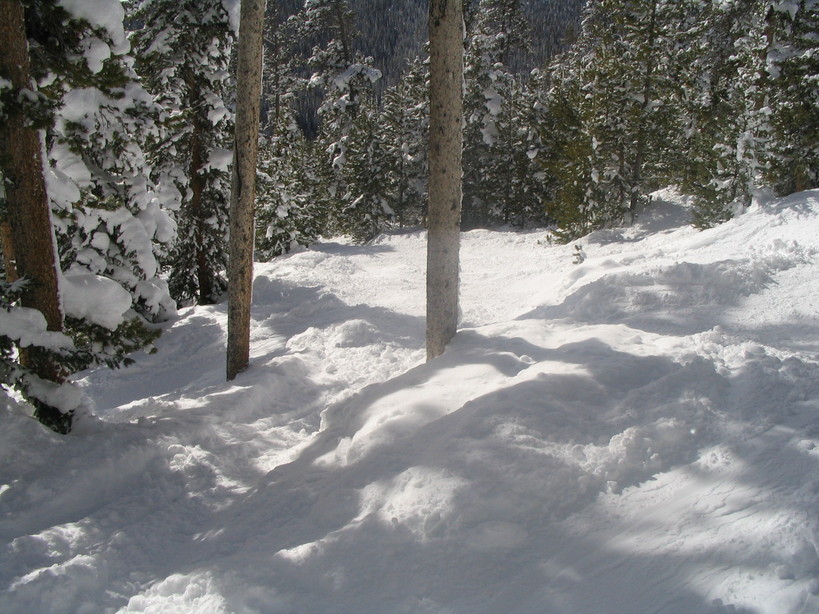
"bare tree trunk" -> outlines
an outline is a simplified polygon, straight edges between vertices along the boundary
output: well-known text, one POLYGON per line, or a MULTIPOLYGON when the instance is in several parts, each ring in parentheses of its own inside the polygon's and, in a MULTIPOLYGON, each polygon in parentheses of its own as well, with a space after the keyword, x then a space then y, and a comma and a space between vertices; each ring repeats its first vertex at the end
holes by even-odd
POLYGON ((237 95, 236 134, 230 214, 230 243, 227 360, 227 379, 232 380, 248 366, 250 349, 250 311, 252 300, 254 229, 254 215, 263 51, 263 29, 265 9, 265 0, 242 0, 237 65, 237 95))
POLYGON ((439 356, 456 333, 458 316, 459 254, 462 189, 463 99, 463 0, 430 0, 429 12, 430 61, 429 203, 428 220, 427 283, 427 360, 439 356))
MULTIPOLYGON (((48 331, 61 331, 63 327, 63 315, 59 296, 57 266, 53 230, 43 172, 41 141, 38 132, 29 125, 22 109, 9 108, 6 120, 0 123, 0 162, 6 195, 6 210, 8 229, 2 233, 8 280, 25 277, 30 282, 21 298, 21 306, 39 310, 45 316, 48 331)), ((0 74, 10 80, 15 91, 32 88, 23 6, 18 0, 0 0, 0 74)), ((21 353, 21 361, 39 377, 59 383, 64 379, 62 369, 44 352, 38 348, 31 348, 21 353)), ((55 408, 35 403, 37 418, 61 433, 70 430, 70 416, 64 416, 55 408)))

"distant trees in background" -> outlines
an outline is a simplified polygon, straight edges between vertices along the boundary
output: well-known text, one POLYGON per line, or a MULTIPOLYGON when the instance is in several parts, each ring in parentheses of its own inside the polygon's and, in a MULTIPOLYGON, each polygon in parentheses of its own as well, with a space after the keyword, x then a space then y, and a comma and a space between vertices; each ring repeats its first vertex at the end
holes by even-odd
MULTIPOLYGON (((693 197, 692 223, 701 229, 725 221, 766 185, 780 194, 817 185, 817 76, 817 1, 601 0, 588 4, 576 20, 577 2, 541 3, 523 0, 472 0, 465 3, 466 28, 463 227, 552 225, 559 240, 569 240, 598 228, 632 219, 649 203, 652 191, 672 184, 693 197), (546 45, 543 23, 532 17, 536 5, 560 18, 563 47, 552 36, 546 45), (547 47, 550 59, 534 63, 547 47)), ((300 195, 317 208, 309 213, 300 205, 291 207, 303 228, 302 212, 313 221, 311 233, 344 233, 363 243, 382 231, 425 223, 428 93, 427 52, 421 48, 397 82, 394 73, 376 80, 377 61, 352 55, 350 41, 366 49, 366 40, 383 38, 383 31, 357 33, 353 26, 361 20, 349 11, 357 2, 329 2, 344 5, 346 29, 330 22, 311 31, 321 41, 293 73, 304 75, 287 93, 296 122, 303 125, 305 91, 316 97, 319 122, 301 145, 312 182, 301 180, 300 195), (335 59, 320 70, 316 57, 327 57, 336 48, 335 59)), ((386 11, 385 27, 395 28, 396 14, 407 20, 408 30, 415 28, 422 2, 406 2, 386 11)), ((291 230, 291 245, 309 243, 311 236, 291 230)), ((283 242, 266 256, 289 249, 283 242)), ((313 12, 328 3, 310 2, 313 12)), ((275 203, 276 212, 292 210, 275 203)))

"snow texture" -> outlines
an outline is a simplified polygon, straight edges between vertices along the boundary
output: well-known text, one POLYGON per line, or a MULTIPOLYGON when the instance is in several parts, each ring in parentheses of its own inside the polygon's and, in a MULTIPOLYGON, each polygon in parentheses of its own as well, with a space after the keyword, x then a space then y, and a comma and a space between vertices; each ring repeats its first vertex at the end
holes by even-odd
MULTIPOLYGON (((125 14, 122 4, 119 0, 57 0, 57 4, 61 6, 75 18, 85 20, 95 27, 100 27, 106 30, 116 48, 113 52, 120 54, 128 51, 130 47, 127 41, 123 25, 125 14)), ((99 58, 99 52, 93 52, 90 59, 99 58)), ((93 66, 90 62, 88 66, 93 66)))
POLYGON ((63 438, 40 427, 10 400, 0 411, 0 611, 9 614, 37 612, 379 614, 720 614, 819 613, 819 271, 819 190, 754 206, 735 220, 700 233, 687 225, 689 210, 668 192, 631 227, 598 231, 582 240, 582 262, 574 245, 549 245, 546 232, 471 231, 462 236, 462 319, 460 332, 442 357, 424 364, 424 233, 384 235, 365 247, 330 241, 255 268, 251 368, 231 383, 223 382, 226 305, 183 309, 157 342, 158 353, 140 355, 129 369, 85 372, 79 383, 96 408, 78 417, 76 431, 63 438))
POLYGON ((92 274, 81 267, 75 265, 65 273, 60 283, 60 291, 66 315, 79 319, 83 319, 112 330, 116 329, 124 320, 125 313, 130 310, 132 303, 132 296, 120 284, 108 278, 92 274))

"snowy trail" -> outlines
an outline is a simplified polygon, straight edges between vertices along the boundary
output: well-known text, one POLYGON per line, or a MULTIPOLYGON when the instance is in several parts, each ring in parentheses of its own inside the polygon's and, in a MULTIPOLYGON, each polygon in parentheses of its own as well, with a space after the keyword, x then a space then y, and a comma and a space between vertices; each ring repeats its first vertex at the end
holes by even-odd
POLYGON ((419 232, 384 236, 365 248, 332 241, 257 267, 254 295, 251 369, 230 385, 223 380, 225 305, 186 309, 158 341, 158 352, 119 372, 92 371, 82 381, 98 416, 81 419, 77 432, 63 439, 44 431, 14 408, 4 409, 0 453, 0 612, 181 612, 576 614, 819 613, 819 286, 819 191, 759 206, 719 228, 699 233, 687 226, 684 205, 660 202, 632 228, 600 231, 581 241, 587 260, 574 264, 574 245, 548 245, 545 233, 469 232, 462 239, 462 331, 441 359, 423 363, 425 235, 419 232))

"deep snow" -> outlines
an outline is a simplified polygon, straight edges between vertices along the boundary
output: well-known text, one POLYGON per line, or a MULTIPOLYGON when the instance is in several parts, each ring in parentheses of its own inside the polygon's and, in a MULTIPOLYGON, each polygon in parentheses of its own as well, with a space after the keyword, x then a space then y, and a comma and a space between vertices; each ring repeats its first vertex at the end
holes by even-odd
POLYGON ((80 382, 95 408, 67 438, 50 434, 13 405, 0 412, 0 610, 6 614, 44 612, 376 614, 581 614, 818 613, 819 600, 819 190, 757 205, 729 223, 701 233, 688 226, 685 204, 660 201, 630 228, 600 231, 580 241, 586 260, 575 265, 575 246, 548 245, 546 232, 472 231, 462 238, 462 330, 444 357, 423 364, 425 236, 420 232, 385 236, 365 248, 332 241, 256 268, 251 368, 232 383, 224 383, 225 305, 183 309, 150 353, 125 370, 87 372, 80 382))

